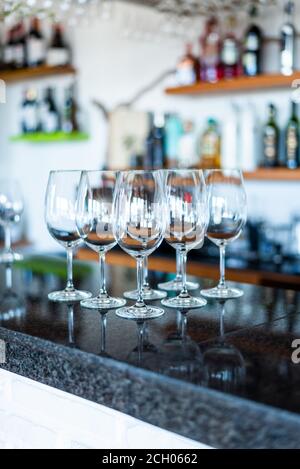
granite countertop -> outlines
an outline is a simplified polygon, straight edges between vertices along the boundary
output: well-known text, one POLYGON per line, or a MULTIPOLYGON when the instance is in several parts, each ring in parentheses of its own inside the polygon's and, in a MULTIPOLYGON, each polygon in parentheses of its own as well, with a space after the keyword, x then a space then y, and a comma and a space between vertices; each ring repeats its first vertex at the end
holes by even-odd
MULTIPOLYGON (((0 265, 0 338, 6 342, 6 363, 0 366, 4 369, 115 409, 152 424, 217 448, 297 448, 300 442, 300 367, 291 360, 293 339, 300 338, 300 295, 296 291, 267 288, 244 284, 239 286, 246 292, 243 298, 222 303, 212 301, 204 308, 184 315, 170 310, 161 318, 141 324, 119 318, 112 311, 103 316, 97 311, 84 310, 78 305, 60 305, 47 302, 47 293, 65 286, 65 259, 35 255, 13 267, 13 287, 6 289, 10 282, 10 271, 0 265)), ((135 270, 128 268, 110 266, 107 270, 107 279, 111 294, 120 296, 126 290, 135 289, 135 270)), ((75 272, 76 286, 96 293, 98 285, 98 268, 96 264, 76 263, 75 272)), ((170 275, 154 272, 150 276, 153 284, 170 279, 170 275)), ((201 286, 212 285, 211 281, 199 279, 201 286)))

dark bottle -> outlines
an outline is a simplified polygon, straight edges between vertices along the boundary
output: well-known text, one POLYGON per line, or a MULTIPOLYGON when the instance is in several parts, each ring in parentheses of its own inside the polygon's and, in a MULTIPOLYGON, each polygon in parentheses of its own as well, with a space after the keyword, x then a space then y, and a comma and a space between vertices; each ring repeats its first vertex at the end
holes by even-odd
POLYGON ((21 121, 22 129, 23 133, 34 133, 40 131, 39 110, 39 104, 37 98, 37 94, 36 90, 31 88, 31 89, 26 90, 22 104, 22 114, 21 121))
POLYGON ((227 20, 227 32, 223 40, 221 50, 221 57, 222 77, 226 79, 231 79, 237 77, 240 73, 240 46, 234 32, 236 24, 235 18, 233 16, 229 16, 227 20))
POLYGON ((287 1, 284 9, 286 18, 284 23, 281 28, 281 73, 288 76, 292 74, 294 70, 295 66, 296 44, 296 32, 295 27, 293 23, 294 7, 294 1, 287 1))
POLYGON ((198 59, 193 55, 192 45, 189 42, 186 46, 186 53, 179 61, 176 68, 176 78, 177 84, 182 86, 186 85, 190 85, 195 83, 199 80, 200 76, 199 71, 200 73, 200 67, 198 59))
POLYGON ((45 60, 45 54, 46 46, 45 39, 41 31, 40 22, 38 18, 33 18, 31 21, 30 29, 26 39, 27 53, 27 59, 28 67, 35 67, 44 64, 45 60))
POLYGON ((207 20, 204 33, 200 40, 201 52, 201 62, 200 66, 201 76, 201 80, 211 82, 217 82, 222 76, 222 69, 220 61, 221 43, 220 33, 219 28, 219 23, 216 17, 212 17, 207 20))
POLYGON ((245 35, 244 42, 243 58, 242 59, 243 67, 243 71, 246 76, 255 76, 261 73, 261 63, 262 41, 262 32, 260 28, 255 23, 257 16, 257 9, 254 5, 250 10, 250 16, 252 23, 249 27, 245 35))
POLYGON ((165 166, 165 132, 164 128, 165 122, 165 116, 161 113, 156 113, 154 116, 153 140, 153 169, 163 169, 165 166))
POLYGON ((20 69, 25 68, 27 65, 26 42, 26 36, 25 32, 24 23, 20 22, 16 27, 15 31, 14 52, 14 62, 15 68, 20 69))
POLYGON ((276 122, 276 109, 274 105, 270 104, 268 108, 269 116, 268 120, 264 127, 263 134, 263 166, 268 167, 275 167, 279 165, 279 138, 280 134, 278 126, 276 122))
POLYGON ((77 132, 79 131, 78 118, 77 120, 78 106, 75 97, 75 89, 74 85, 66 90, 65 94, 65 98, 63 111, 62 122, 62 130, 67 133, 77 132))
POLYGON ((48 133, 54 133, 60 130, 60 116, 56 104, 54 96, 54 90, 51 88, 47 88, 46 93, 45 91, 45 96, 41 104, 41 127, 43 132, 48 133))
POLYGON ((297 106, 295 102, 292 102, 292 108, 291 115, 286 128, 285 139, 285 148, 286 166, 290 169, 296 169, 299 165, 299 139, 300 135, 299 128, 299 120, 297 114, 297 106))
POLYGON ((153 169, 153 163, 154 143, 154 116, 151 112, 151 114, 149 114, 149 132, 145 142, 145 146, 144 165, 144 169, 149 170, 149 169, 153 169))
POLYGON ((4 46, 3 55, 3 64, 5 69, 12 69, 14 66, 14 32, 12 27, 8 32, 7 36, 6 43, 4 46))
POLYGON ((62 66, 67 65, 71 62, 71 58, 70 49, 64 40, 62 26, 59 24, 55 24, 53 27, 52 39, 47 53, 47 64, 50 66, 62 66))

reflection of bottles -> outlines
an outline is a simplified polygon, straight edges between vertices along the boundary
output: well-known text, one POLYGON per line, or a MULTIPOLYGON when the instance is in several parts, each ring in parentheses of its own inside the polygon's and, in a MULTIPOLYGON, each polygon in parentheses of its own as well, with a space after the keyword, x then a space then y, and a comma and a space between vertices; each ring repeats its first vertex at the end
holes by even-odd
POLYGON ((236 22, 234 16, 229 16, 228 21, 228 27, 227 25, 228 30, 226 35, 223 40, 222 45, 221 52, 222 74, 224 78, 229 79, 239 76, 239 70, 240 50, 239 44, 233 32, 236 26, 236 22))
POLYGON ((261 62, 262 40, 262 33, 260 28, 255 24, 255 20, 257 16, 257 8, 253 5, 250 10, 250 16, 252 20, 252 23, 247 31, 245 35, 244 43, 243 62, 243 70, 245 75, 250 76, 255 76, 261 73, 261 62))
POLYGON ((186 49, 186 53, 180 60, 177 65, 176 70, 176 80, 178 85, 189 85, 193 84, 198 81, 199 77, 199 63, 197 59, 193 54, 192 49, 192 45, 187 43, 186 49))
POLYGON ((40 126, 39 123, 39 108, 37 98, 37 94, 36 90, 31 88, 31 89, 26 90, 24 98, 22 105, 22 129, 23 133, 33 133, 38 131, 40 126))
POLYGON ((297 106, 295 102, 292 102, 292 110, 290 118, 287 125, 285 137, 286 162, 286 166, 291 169, 296 169, 299 165, 299 120, 297 114, 297 106))
POLYGON ((270 103, 269 108, 269 117, 267 122, 264 127, 263 136, 263 165, 267 167, 276 167, 279 163, 279 129, 276 122, 276 109, 274 105, 270 103))
POLYGON ((202 54, 201 55, 201 79, 204 81, 214 82, 218 81, 221 77, 220 55, 221 43, 219 29, 219 25, 218 21, 214 16, 207 21, 204 34, 200 40, 202 54))
POLYGON ((296 33, 295 28, 293 23, 294 5, 294 1, 287 1, 284 9, 286 18, 284 23, 281 29, 281 73, 288 76, 292 74, 294 70, 295 62, 296 33))
POLYGON ((217 123, 214 119, 210 118, 208 121, 208 125, 202 136, 201 141, 201 167, 206 169, 213 168, 220 168, 221 159, 220 150, 221 141, 217 123))
POLYGON ((184 132, 181 137, 179 142, 178 155, 178 165, 180 168, 191 167, 198 163, 198 159, 196 153, 196 141, 193 122, 189 121, 185 121, 183 126, 184 132))
POLYGON ((52 88, 47 88, 44 99, 41 106, 41 121, 42 131, 46 133, 53 133, 58 131, 60 127, 60 118, 58 110, 55 101, 54 96, 54 92, 52 88))

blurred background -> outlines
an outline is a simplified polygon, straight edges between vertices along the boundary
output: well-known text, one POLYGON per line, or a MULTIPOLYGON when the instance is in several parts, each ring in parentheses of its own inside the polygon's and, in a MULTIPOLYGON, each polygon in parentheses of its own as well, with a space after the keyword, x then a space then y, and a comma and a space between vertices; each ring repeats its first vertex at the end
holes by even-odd
MULTIPOLYGON (((142 168, 199 167, 239 167, 244 171, 249 208, 249 222, 242 238, 232 245, 228 258, 228 278, 253 283, 300 286, 300 265, 299 128, 300 43, 297 28, 300 18, 299 1, 275 0, 156 0, 134 1, 94 0, 47 0, 7 1, 0 1, 1 46, 0 51, 0 77, 6 84, 6 100, 0 106, 0 167, 1 177, 18 179, 25 199, 25 215, 21 225, 14 228, 13 238, 15 242, 32 246, 38 250, 57 250, 57 244, 48 234, 44 220, 44 200, 49 171, 56 169, 142 168)), ((191 254, 190 272, 214 277, 218 275, 218 253, 215 247, 209 245, 191 254)), ((175 256, 164 244, 155 256, 164 256, 166 264, 175 256)), ((113 262, 124 262, 119 253, 113 262)), ((82 252, 81 257, 90 258, 92 253, 82 252)))

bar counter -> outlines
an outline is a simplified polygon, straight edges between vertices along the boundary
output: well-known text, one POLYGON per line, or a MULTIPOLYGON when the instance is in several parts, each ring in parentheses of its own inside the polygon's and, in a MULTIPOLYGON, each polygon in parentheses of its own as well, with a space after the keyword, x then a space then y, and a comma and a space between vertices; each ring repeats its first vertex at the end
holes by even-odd
MULTIPOLYGON (((241 299, 222 302, 210 301, 206 307, 183 314, 168 309, 162 318, 142 323, 118 318, 113 310, 102 315, 97 311, 84 310, 78 305, 61 305, 48 303, 47 292, 65 287, 65 258, 34 254, 13 267, 13 284, 10 288, 11 270, 0 265, 1 291, 0 314, 0 338, 6 343, 6 363, 0 365, 3 369, 114 409, 154 425, 215 448, 294 448, 300 445, 300 365, 292 362, 292 341, 300 337, 300 294, 294 290, 284 290, 239 283, 245 294, 241 299)), ((124 290, 135 289, 135 269, 119 266, 108 266, 107 281, 111 295, 121 296, 124 290)), ((94 263, 77 261, 75 265, 76 286, 97 293, 98 283, 98 266, 94 263)), ((151 272, 150 278, 153 284, 169 279, 169 275, 162 272, 151 272)), ((202 287, 212 286, 213 281, 198 278, 202 287)))

